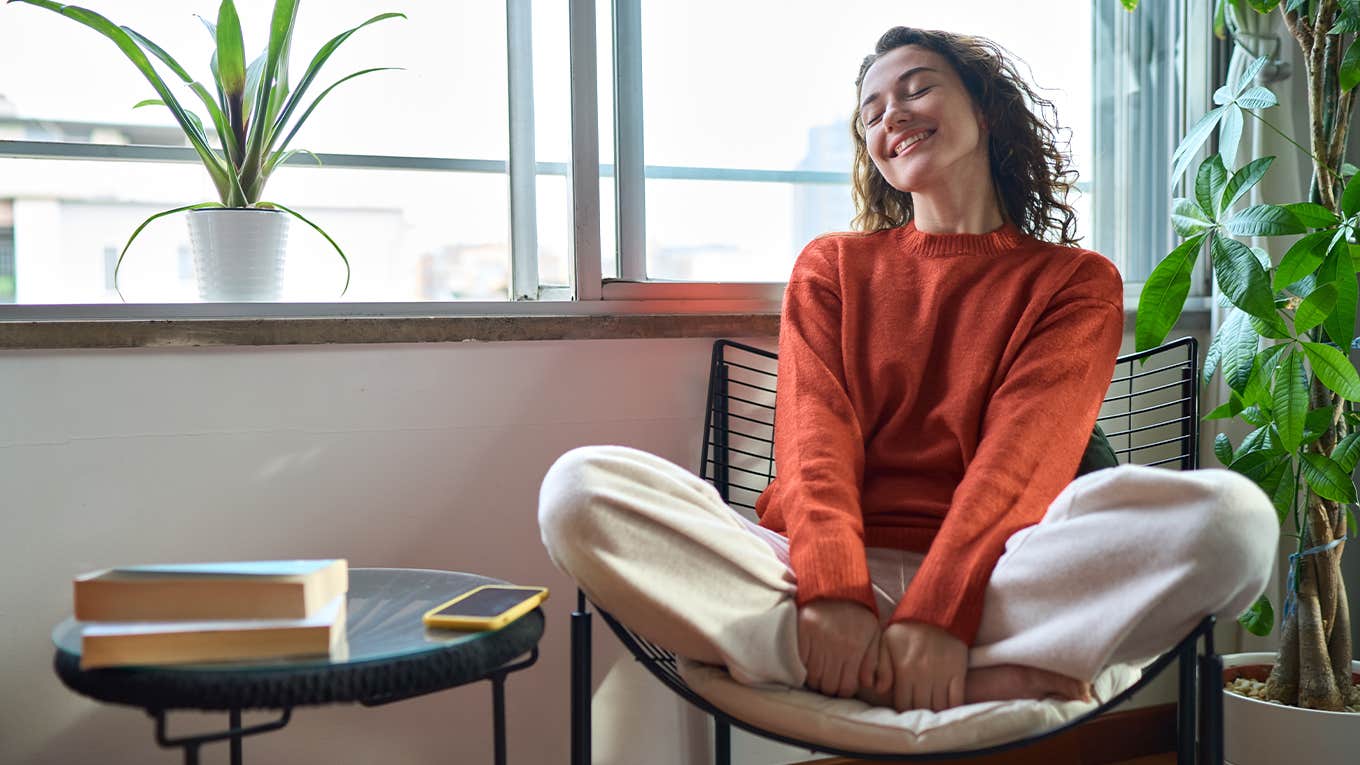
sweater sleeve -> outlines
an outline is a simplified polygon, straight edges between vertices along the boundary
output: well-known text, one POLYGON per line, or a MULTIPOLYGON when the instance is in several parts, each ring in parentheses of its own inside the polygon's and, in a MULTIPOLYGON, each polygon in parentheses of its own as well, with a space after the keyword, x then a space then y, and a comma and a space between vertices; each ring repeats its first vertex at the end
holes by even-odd
POLYGON ((1010 535, 1041 520, 1051 502, 1071 480, 1107 390, 1122 337, 1122 285, 1112 263, 1092 253, 1060 290, 1051 298, 1006 369, 984 413, 978 447, 951 499, 950 507, 922 565, 893 614, 892 621, 914 620, 940 626, 971 647, 980 623, 985 589, 1010 535))
POLYGON ((860 495, 864 468, 864 444, 860 426, 847 391, 841 348, 841 296, 837 271, 815 247, 808 247, 795 266, 786 291, 780 329, 775 439, 775 453, 781 487, 778 501, 787 525, 792 570, 797 578, 797 605, 821 599, 846 599, 859 602, 877 613, 867 565, 860 495))

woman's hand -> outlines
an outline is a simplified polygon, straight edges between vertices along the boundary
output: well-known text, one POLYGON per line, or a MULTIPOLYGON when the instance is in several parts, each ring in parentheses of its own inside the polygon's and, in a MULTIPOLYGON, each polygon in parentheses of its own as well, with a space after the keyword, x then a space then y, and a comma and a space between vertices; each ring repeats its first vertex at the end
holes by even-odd
POLYGON ((922 707, 938 711, 964 704, 968 647, 960 640, 941 628, 921 622, 907 621, 890 624, 883 632, 883 650, 893 674, 893 705, 899 712, 922 707))
MULTIPOLYGON (((862 688, 872 688, 879 668, 881 632, 877 618, 871 610, 856 601, 829 599, 813 601, 800 608, 798 622, 798 644, 800 658, 807 670, 806 685, 826 695, 847 698, 853 696, 862 688)), ((892 676, 884 666, 884 685, 892 676)))

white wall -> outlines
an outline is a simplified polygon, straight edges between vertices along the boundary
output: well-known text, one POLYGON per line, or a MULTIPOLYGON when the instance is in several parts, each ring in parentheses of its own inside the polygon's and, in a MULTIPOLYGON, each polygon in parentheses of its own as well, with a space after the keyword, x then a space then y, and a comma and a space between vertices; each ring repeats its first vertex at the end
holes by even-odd
MULTIPOLYGON (((138 710, 97 704, 67 691, 52 673, 49 629, 70 611, 69 579, 81 572, 114 564, 199 559, 345 556, 356 566, 408 566, 470 571, 553 588, 540 664, 509 679, 507 696, 511 763, 566 762, 568 735, 568 635, 575 588, 550 565, 539 541, 535 515, 538 481, 556 456, 578 444, 626 443, 697 468, 709 339, 684 339, 198 349, 0 352, 0 556, 8 570, 0 584, 0 765, 77 762, 97 756, 108 763, 175 763, 177 756, 154 746, 150 719, 138 710)), ((490 762, 490 687, 480 684, 379 708, 353 706, 298 709, 288 728, 246 741, 251 762, 411 763, 490 762)), ((617 642, 597 623, 596 680, 609 676, 595 696, 597 762, 638 763, 604 735, 609 728, 657 753, 647 765, 696 765, 707 762, 707 746, 690 744, 687 732, 704 725, 628 660, 619 662, 617 642)), ((806 753, 736 737, 737 762, 752 765, 806 759, 806 753)), ((217 727, 225 717, 189 715, 172 721, 172 727, 217 727)), ((1170 701, 1174 684, 1161 683, 1139 701, 1170 701)), ((225 750, 206 749, 205 762, 225 761, 225 750)))
MULTIPOLYGON (((554 589, 540 664, 509 679, 507 696, 511 762, 565 762, 568 737, 568 636, 574 589, 548 562, 539 541, 535 516, 538 481, 556 456, 578 444, 613 442, 642 447, 692 467, 697 466, 709 340, 695 339, 231 349, 0 352, 0 556, 8 572, 0 583, 0 763, 69 763, 94 758, 111 763, 174 763, 180 759, 154 745, 150 718, 138 710, 97 704, 65 690, 51 670, 50 628, 69 612, 71 577, 107 565, 160 560, 346 556, 354 566, 409 566, 471 571, 554 589)), ((302 708, 286 729, 248 740, 245 754, 253 762, 432 763, 491 761, 490 688, 484 683, 384 707, 302 708)), ((619 649, 598 628, 597 678, 605 673, 619 649)), ((681 715, 670 702, 646 702, 641 708, 674 723, 681 715)), ((683 752, 682 745, 648 722, 651 744, 683 752)), ((181 725, 207 727, 226 719, 191 714, 181 725)), ((226 761, 226 752, 204 749, 205 762, 226 761)))

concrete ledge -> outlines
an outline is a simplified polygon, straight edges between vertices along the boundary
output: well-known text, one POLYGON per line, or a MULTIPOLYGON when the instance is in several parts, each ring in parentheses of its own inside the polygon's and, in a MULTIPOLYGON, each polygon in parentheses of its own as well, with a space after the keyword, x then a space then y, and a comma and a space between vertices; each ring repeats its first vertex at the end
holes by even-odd
POLYGON ((623 315, 378 317, 37 321, 0 321, 0 349, 69 349, 158 347, 314 345, 321 344, 487 342, 579 339, 603 339, 778 336, 779 315, 768 314, 633 314, 623 315))

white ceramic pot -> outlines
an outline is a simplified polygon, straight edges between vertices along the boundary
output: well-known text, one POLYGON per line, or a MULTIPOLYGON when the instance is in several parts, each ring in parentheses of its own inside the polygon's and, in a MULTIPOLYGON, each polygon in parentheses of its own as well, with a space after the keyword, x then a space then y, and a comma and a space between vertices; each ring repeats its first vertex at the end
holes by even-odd
POLYGON ((188 212, 188 222, 200 297, 209 302, 271 301, 277 299, 281 290, 288 225, 288 215, 278 210, 244 209, 202 209, 188 212))
MULTIPOLYGON (((1360 761, 1360 713, 1344 713, 1310 710, 1264 702, 1224 691, 1225 764, 1230 765, 1286 765, 1292 763, 1311 765, 1354 765, 1360 761)), ((1275 653, 1260 652, 1223 655, 1224 668, 1257 664, 1274 665, 1275 653)), ((1353 672, 1360 672, 1360 660, 1352 663, 1353 672)))

